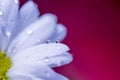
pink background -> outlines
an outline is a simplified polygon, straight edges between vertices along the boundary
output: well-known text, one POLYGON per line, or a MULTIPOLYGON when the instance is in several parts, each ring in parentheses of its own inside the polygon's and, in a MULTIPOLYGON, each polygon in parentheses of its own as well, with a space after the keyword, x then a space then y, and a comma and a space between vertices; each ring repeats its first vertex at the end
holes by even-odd
MULTIPOLYGON (((45 13, 49 12, 54 14, 58 16, 59 22, 63 23, 67 28, 68 30, 68 34, 66 38, 63 42, 64 43, 68 45, 71 49, 70 51, 73 55, 74 57, 74 61, 70 64, 56 69, 58 72, 63 74, 72 80, 120 80, 120 1, 118 0, 34 0, 39 6, 39 8, 42 14, 45 13)), ((20 1, 25 2, 25 0, 20 1)))

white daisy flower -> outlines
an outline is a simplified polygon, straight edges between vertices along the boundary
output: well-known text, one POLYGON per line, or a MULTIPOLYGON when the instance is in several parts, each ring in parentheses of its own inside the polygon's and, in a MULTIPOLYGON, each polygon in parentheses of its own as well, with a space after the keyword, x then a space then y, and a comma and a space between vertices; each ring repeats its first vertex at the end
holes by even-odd
POLYGON ((56 42, 58 40, 62 41, 64 38, 66 34, 66 29, 63 24, 59 24, 57 23, 57 19, 55 15, 47 13, 47 14, 42 15, 39 17, 40 14, 36 4, 31 0, 27 1, 19 10, 19 0, 0 0, 0 80, 68 80, 68 79, 61 75, 55 72, 52 68, 61 66, 67 64, 72 61, 72 57, 69 53, 69 48, 64 44, 56 42))

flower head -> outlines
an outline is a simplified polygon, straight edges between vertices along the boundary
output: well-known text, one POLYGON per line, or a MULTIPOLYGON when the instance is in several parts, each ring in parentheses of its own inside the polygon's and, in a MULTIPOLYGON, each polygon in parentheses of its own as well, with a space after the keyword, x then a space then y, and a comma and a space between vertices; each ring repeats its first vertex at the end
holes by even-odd
POLYGON ((40 13, 38 9, 36 4, 31 0, 27 1, 19 10, 19 0, 0 0, 0 79, 5 80, 68 80, 68 79, 52 70, 53 67, 58 67, 67 64, 72 61, 72 57, 69 53, 69 48, 64 44, 58 42, 58 40, 61 41, 63 40, 66 34, 66 29, 63 24, 58 24, 57 21, 57 17, 54 15, 49 13, 42 15, 40 15, 40 13))

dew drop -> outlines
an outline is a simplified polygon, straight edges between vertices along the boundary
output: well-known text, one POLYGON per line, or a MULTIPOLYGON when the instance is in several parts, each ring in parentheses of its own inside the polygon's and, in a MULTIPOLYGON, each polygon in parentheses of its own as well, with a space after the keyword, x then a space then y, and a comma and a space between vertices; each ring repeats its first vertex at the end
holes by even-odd
POLYGON ((60 41, 58 40, 56 40, 56 43, 60 43, 60 41))
POLYGON ((47 40, 46 43, 49 44, 50 42, 50 40, 47 40))
POLYGON ((29 35, 33 33, 33 31, 29 29, 28 31, 27 29, 27 34, 29 35))
POLYGON ((0 8, 0 16, 3 16, 3 12, 0 8))
POLYGON ((58 66, 64 65, 66 63, 63 61, 59 61, 58 64, 58 66))
POLYGON ((11 34, 11 32, 7 30, 7 23, 5 23, 2 25, 2 29, 1 27, 3 34, 4 32, 5 36, 9 37, 11 34))
POLYGON ((6 37, 7 35, 9 37, 11 34, 10 30, 9 32, 8 30, 6 33, 6 37))
POLYGON ((18 0, 14 0, 14 3, 17 4, 20 2, 18 0))
POLYGON ((15 53, 16 51, 17 50, 13 49, 12 52, 15 53))
POLYGON ((48 57, 46 57, 45 60, 45 62, 50 62, 50 58, 48 57))
POLYGON ((50 75, 51 74, 47 71, 45 71, 45 74, 48 78, 50 75))
POLYGON ((57 46, 57 49, 60 50, 62 48, 59 46, 57 46))
POLYGON ((0 3, 2 7, 4 4, 4 2, 2 2, 0 3))

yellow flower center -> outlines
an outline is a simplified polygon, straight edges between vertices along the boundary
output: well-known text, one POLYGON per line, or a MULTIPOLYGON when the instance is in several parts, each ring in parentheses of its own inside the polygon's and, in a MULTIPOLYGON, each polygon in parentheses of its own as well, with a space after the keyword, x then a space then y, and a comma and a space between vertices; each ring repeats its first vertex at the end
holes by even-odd
POLYGON ((7 72, 10 68, 12 63, 11 62, 10 58, 6 56, 4 52, 0 51, 0 80, 8 80, 8 77, 6 75, 7 72))

